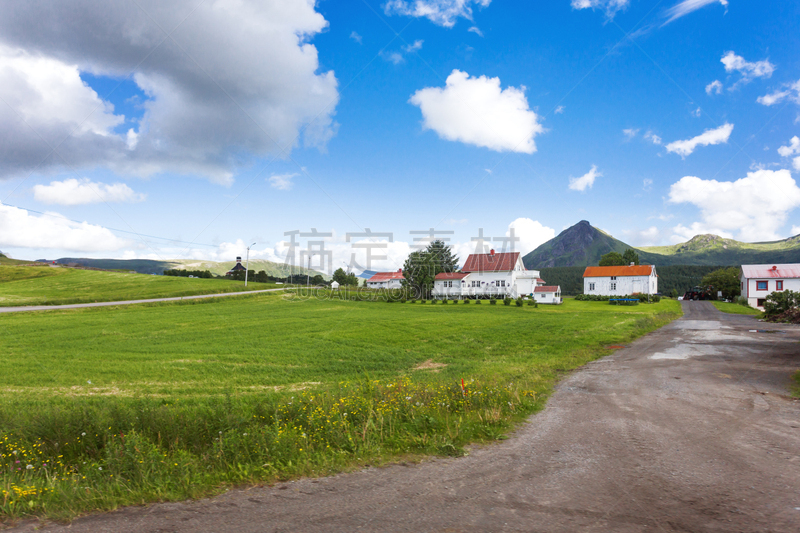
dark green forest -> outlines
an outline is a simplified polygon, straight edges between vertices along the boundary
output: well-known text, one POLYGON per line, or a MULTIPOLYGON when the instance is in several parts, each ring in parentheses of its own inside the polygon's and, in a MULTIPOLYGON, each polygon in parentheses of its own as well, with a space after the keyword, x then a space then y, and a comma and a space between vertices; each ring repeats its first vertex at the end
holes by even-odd
MULTIPOLYGON (((658 292, 664 295, 670 295, 673 288, 681 296, 689 289, 700 284, 702 278, 709 273, 725 266, 696 266, 674 265, 672 266, 657 266, 656 271, 658 275, 658 292)), ((562 294, 573 296, 583 293, 583 273, 586 267, 553 267, 540 269, 541 277, 549 285, 561 285, 562 294)))

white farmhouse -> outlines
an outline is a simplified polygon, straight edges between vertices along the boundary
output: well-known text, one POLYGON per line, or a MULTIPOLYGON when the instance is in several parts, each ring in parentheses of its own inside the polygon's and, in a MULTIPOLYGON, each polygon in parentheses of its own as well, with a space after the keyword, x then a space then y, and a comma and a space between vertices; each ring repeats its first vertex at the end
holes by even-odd
POLYGON ((750 306, 763 310, 764 302, 769 294, 785 290, 800 291, 800 264, 779 264, 777 265, 742 265, 741 284, 741 290, 742 296, 746 297, 750 306))
POLYGON ((367 280, 367 287, 371 289, 398 289, 402 288, 402 281, 404 278, 401 268, 397 272, 377 272, 367 280))
POLYGON ((535 287, 534 294, 534 298, 537 303, 546 304, 561 304, 562 302, 560 286, 549 286, 543 285, 535 287))
POLYGON ((620 296, 638 294, 656 294, 658 290, 656 269, 654 265, 632 265, 626 266, 616 266, 586 267, 583 277, 584 283, 584 294, 591 295, 620 296))
POLYGON ((527 270, 524 266, 519 252, 499 253, 492 250, 487 254, 470 254, 460 272, 456 273, 440 273, 435 277, 432 295, 436 298, 497 298, 527 296, 533 297, 536 287, 544 284, 536 270, 527 270))

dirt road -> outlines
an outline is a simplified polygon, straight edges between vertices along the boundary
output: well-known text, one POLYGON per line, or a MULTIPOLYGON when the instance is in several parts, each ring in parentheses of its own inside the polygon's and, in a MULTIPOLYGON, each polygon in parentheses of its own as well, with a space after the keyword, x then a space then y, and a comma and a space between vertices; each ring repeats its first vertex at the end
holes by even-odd
MULTIPOLYGON (((557 532, 596 531, 743 531, 800 532, 800 403, 785 396, 790 374, 800 366, 800 327, 762 324, 749 317, 720 314, 708 302, 684 302, 685 317, 572 374, 560 384, 547 407, 507 441, 471 450, 471 456, 457 459, 433 459, 418 465, 372 468, 352 474, 236 491, 209 500, 135 508, 77 519, 70 527, 51 524, 43 529, 50 532, 354 532, 481 532, 494 531, 557 532), (772 333, 749 331, 757 329, 778 330, 772 333)), ((18 531, 33 531, 37 524, 22 524, 18 531)))

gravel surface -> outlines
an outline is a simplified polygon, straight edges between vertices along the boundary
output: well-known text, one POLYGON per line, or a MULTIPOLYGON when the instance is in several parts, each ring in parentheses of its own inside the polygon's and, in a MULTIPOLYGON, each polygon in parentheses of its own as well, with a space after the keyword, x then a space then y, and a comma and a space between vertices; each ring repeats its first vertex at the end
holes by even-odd
MULTIPOLYGON (((683 302, 684 317, 603 359, 590 363, 563 380, 544 409, 504 442, 471 449, 467 458, 431 459, 420 464, 370 468, 355 473, 240 490, 202 501, 150 505, 83 517, 69 525, 45 524, 44 532, 303 532, 402 531, 419 532, 734 531, 800 532, 800 402, 786 396, 791 373, 800 367, 800 326, 766 324, 747 316, 721 314, 709 302, 683 302)), ((43 524, 28 521, 13 531, 35 531, 43 524)))

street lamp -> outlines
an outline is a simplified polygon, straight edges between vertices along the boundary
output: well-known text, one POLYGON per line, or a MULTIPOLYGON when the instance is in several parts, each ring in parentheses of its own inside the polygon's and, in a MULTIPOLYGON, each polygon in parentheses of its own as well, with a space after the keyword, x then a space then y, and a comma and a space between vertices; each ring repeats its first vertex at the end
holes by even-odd
POLYGON ((254 241, 254 243, 247 247, 246 264, 245 285, 246 288, 247 286, 248 277, 249 263, 249 252, 250 248, 256 244, 254 241))

